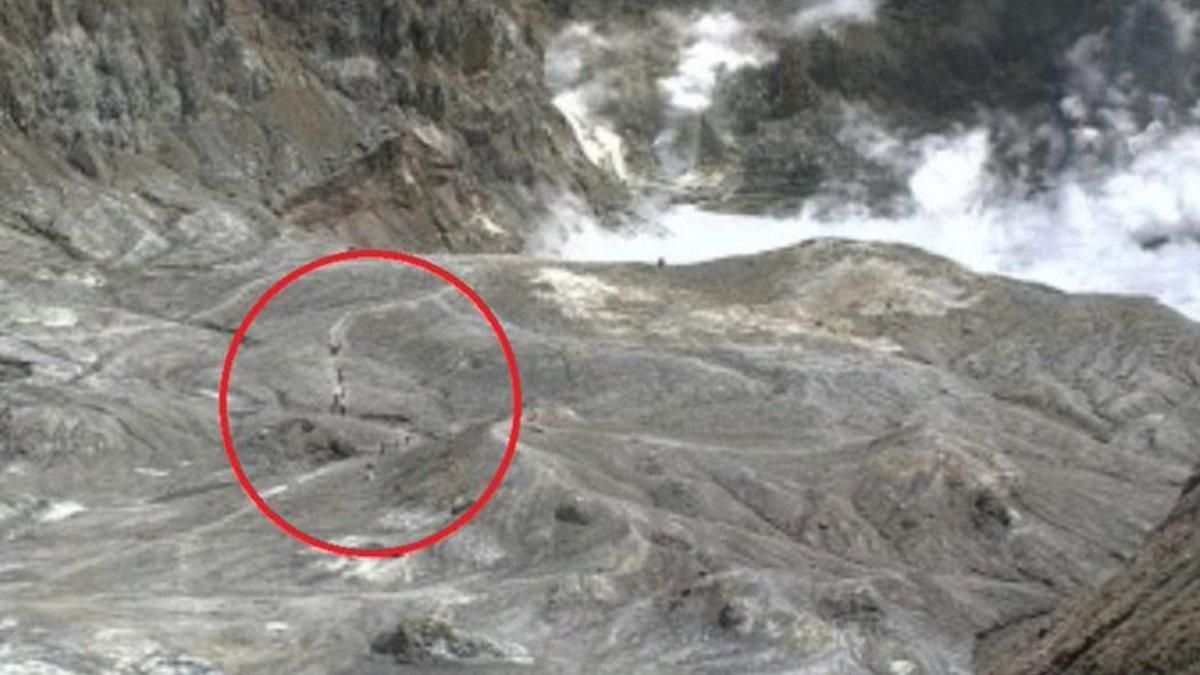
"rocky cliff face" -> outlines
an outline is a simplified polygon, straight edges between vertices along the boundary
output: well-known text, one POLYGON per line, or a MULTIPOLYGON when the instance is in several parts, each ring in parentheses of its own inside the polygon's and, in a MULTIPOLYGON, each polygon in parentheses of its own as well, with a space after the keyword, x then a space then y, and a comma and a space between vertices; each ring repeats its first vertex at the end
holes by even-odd
POLYGON ((388 243, 416 250, 518 250, 548 195, 570 192, 596 198, 606 182, 581 156, 568 129, 543 93, 539 53, 552 19, 535 2, 377 2, 343 3, 198 0, 132 3, 6 0, 0 10, 0 134, 5 228, 49 239, 78 257, 134 264, 167 253, 175 242, 220 249, 267 237, 285 225, 336 230, 345 240, 362 244, 388 243))
POLYGON ((1097 588, 1072 599, 1050 617, 1023 628, 1018 635, 991 646, 993 666, 986 672, 1003 674, 1136 673, 1194 673, 1200 670, 1200 591, 1197 587, 1200 569, 1200 476, 1195 476, 1186 484, 1182 498, 1166 521, 1156 529, 1130 566, 1097 588))

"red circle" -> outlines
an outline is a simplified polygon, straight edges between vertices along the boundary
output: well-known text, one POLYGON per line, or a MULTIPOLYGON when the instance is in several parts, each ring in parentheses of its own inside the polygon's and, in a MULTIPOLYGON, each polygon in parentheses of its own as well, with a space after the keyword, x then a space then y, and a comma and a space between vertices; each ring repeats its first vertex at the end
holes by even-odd
POLYGON ((490 308, 471 287, 448 271, 433 263, 413 255, 384 250, 363 249, 340 253, 317 259, 294 270, 270 287, 257 301, 243 319, 233 337, 226 354, 218 391, 218 413, 223 444, 235 477, 250 499, 268 519, 290 536, 321 551, 352 558, 392 558, 419 551, 445 540, 462 528, 479 514, 498 490, 514 458, 519 437, 522 406, 520 379, 515 353, 502 326, 490 308), (398 262, 434 275, 452 286, 472 302, 491 327, 502 349, 509 371, 513 405, 511 424, 506 449, 490 482, 476 501, 454 521, 434 533, 414 542, 391 548, 377 549, 362 549, 337 545, 313 536, 297 528, 269 507, 244 472, 233 443, 228 414, 228 392, 233 367, 240 347, 250 327, 269 303, 285 289, 300 279, 323 268, 345 262, 365 259, 398 262))

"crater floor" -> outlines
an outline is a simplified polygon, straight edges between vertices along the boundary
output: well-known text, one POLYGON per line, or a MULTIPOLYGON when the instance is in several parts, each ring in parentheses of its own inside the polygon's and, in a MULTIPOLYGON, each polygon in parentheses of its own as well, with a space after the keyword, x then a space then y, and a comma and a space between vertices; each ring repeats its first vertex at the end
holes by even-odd
MULTIPOLYGON (((1200 328, 1148 299, 1076 296, 967 272, 949 262, 906 248, 823 240, 764 255, 692 266, 584 265, 498 256, 442 256, 434 259, 476 288, 500 317, 517 351, 525 390, 524 433, 507 481, 486 510, 455 538, 426 552, 391 560, 351 560, 320 553, 291 540, 262 517, 233 480, 217 433, 216 394, 220 365, 234 327, 270 282, 332 248, 323 240, 283 238, 212 265, 80 270, 59 253, 40 251, 0 282, 0 673, 120 671, 162 673, 382 672, 479 666, 557 672, 647 670, 938 673, 970 672, 976 639, 1048 611, 1067 594, 1118 569, 1176 500, 1200 435, 1200 328)), ((503 361, 489 330, 468 302, 433 278, 382 263, 357 263, 324 270, 283 294, 253 326, 235 369, 230 400, 234 433, 248 473, 273 508, 306 531, 350 546, 389 547, 434 530, 467 508, 495 469, 507 434, 511 402, 503 361)))

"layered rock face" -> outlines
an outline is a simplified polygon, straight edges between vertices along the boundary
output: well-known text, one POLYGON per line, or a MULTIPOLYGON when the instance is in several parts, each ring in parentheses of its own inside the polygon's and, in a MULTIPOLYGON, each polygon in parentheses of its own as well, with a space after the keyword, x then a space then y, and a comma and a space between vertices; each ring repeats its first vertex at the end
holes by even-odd
POLYGON ((1156 529, 1131 565, 1095 590, 1082 593, 1049 617, 1023 629, 1020 634, 993 646, 992 667, 987 672, 1000 674, 1133 673, 1196 673, 1200 667, 1200 590, 1200 476, 1194 476, 1188 483, 1178 505, 1165 522, 1156 529))
POLYGON ((208 248, 233 247, 264 238, 286 225, 335 230, 345 240, 361 244, 387 243, 415 250, 518 250, 546 195, 569 192, 597 198, 606 182, 580 155, 568 128, 550 105, 541 83, 540 48, 551 19, 534 3, 376 1, 356 3, 197 0, 135 3, 7 0, 0 9, 0 133, 5 227, 52 239, 78 257, 133 264, 164 254, 177 241, 208 248))

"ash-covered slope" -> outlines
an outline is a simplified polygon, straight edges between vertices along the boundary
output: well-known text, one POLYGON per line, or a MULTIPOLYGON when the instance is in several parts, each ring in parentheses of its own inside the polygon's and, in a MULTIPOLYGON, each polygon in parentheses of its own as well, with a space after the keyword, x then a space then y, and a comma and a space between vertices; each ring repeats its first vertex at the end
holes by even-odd
MULTIPOLYGON (((288 238, 206 267, 79 271, 56 252, 29 256, 29 274, 5 276, 0 491, 0 660, 16 672, 374 672, 477 665, 555 672, 638 670, 948 673, 970 671, 977 636, 1052 609, 1063 596, 1119 567, 1169 509, 1188 473, 1199 438, 1200 329, 1150 300, 1070 296, 1039 287, 980 277, 912 249, 822 241, 766 255, 690 267, 584 266, 503 257, 440 257, 491 301, 516 346, 526 386, 525 434, 507 483, 481 517, 443 547, 404 559, 360 563, 319 554, 288 539, 260 517, 232 481, 217 437, 214 394, 229 330, 273 277, 330 249, 329 242, 288 238)), ((427 279, 374 263, 331 269, 280 298, 254 327, 234 374, 234 431, 253 479, 277 510, 314 533, 360 547, 394 545, 446 522, 482 484, 500 455, 509 402, 502 362, 483 324, 466 303, 427 279)))
POLYGON ((987 672, 999 674, 1138 673, 1200 673, 1200 489, 1200 476, 1194 476, 1187 484, 1179 503, 1165 522, 1156 529, 1131 565, 1095 590, 1082 593, 1052 615, 994 649, 998 653, 1006 650, 1010 656, 994 657, 995 663, 987 672))

